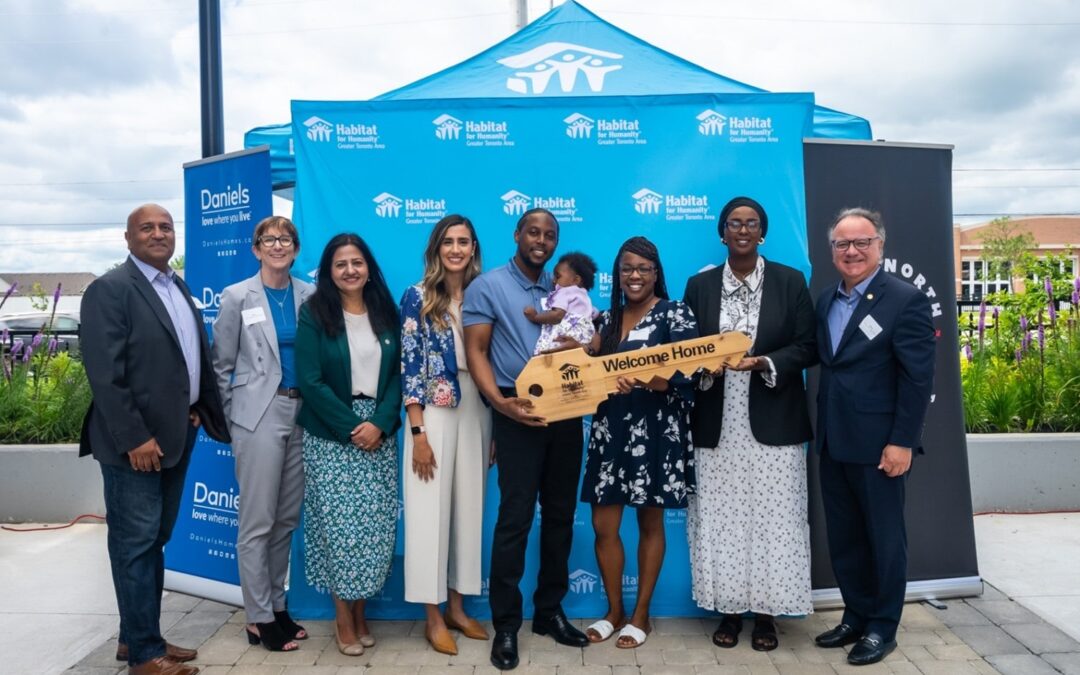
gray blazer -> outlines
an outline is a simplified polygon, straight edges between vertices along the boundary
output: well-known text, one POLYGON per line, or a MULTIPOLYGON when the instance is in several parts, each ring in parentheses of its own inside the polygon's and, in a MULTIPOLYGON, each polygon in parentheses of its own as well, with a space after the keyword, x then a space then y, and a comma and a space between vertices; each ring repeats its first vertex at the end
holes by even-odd
MULTIPOLYGON (((224 289, 218 316, 214 323, 212 353, 213 367, 226 416, 230 422, 253 432, 272 401, 280 385, 282 373, 277 337, 272 314, 259 273, 224 289), (262 320, 245 323, 242 312, 262 308, 262 320)), ((293 277, 295 311, 299 313, 299 307, 314 291, 314 285, 293 277)))

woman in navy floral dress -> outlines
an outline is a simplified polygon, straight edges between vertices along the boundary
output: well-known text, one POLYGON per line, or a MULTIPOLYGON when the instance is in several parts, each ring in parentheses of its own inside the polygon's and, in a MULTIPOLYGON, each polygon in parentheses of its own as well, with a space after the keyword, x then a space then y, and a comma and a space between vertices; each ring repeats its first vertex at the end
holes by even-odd
MULTIPOLYGON (((600 405, 591 427, 581 499, 592 505, 597 558, 609 602, 609 612, 586 630, 590 641, 599 642, 608 639, 617 627, 621 627, 616 647, 633 649, 644 642, 649 631, 649 607, 665 552, 664 510, 685 508, 694 483, 692 446, 689 436, 689 415, 693 400, 693 387, 689 379, 680 375, 668 381, 657 377, 647 382, 632 382, 620 377, 619 392, 600 405), (635 508, 639 531, 637 604, 631 617, 625 615, 622 598, 622 580, 625 554, 618 534, 625 505, 635 508)), ((697 337, 697 324, 692 312, 683 303, 669 299, 657 248, 645 237, 633 237, 625 242, 616 256, 611 309, 601 313, 599 330, 592 347, 601 354, 624 352, 697 337)))

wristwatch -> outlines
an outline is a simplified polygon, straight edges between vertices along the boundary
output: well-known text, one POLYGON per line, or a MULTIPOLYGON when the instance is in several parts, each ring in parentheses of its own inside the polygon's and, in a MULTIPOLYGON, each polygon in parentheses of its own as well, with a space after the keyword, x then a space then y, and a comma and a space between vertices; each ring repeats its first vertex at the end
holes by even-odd
POLYGON ((410 426, 410 431, 413 436, 416 436, 421 434, 426 433, 426 428, 423 424, 418 426, 410 426))

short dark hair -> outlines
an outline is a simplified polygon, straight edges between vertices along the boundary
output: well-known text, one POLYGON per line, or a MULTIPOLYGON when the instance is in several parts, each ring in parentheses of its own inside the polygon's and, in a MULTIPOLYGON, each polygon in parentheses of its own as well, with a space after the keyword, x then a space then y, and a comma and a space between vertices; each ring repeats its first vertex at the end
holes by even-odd
POLYGON ((520 232, 531 217, 535 215, 546 215, 558 230, 559 226, 559 222, 555 215, 547 209, 543 208, 533 208, 524 212, 517 222, 516 227, 516 231, 520 232))
POLYGON ((564 254, 559 259, 556 265, 565 264, 576 274, 582 279, 582 287, 587 291, 592 289, 597 268, 595 261, 589 255, 577 251, 564 254))

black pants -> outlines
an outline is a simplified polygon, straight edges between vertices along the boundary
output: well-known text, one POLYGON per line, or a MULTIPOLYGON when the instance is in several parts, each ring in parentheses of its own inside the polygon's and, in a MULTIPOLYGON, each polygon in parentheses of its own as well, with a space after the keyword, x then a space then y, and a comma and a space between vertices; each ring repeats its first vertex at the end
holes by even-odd
POLYGON ((873 464, 859 464, 837 461, 830 456, 827 447, 821 450, 820 479, 832 567, 845 604, 845 610, 842 621, 861 632, 875 632, 890 640, 894 638, 901 615, 906 591, 907 545, 904 515, 906 474, 892 479, 873 464))
POLYGON ((490 603, 495 631, 517 632, 522 622, 522 597, 519 584, 524 572, 527 540, 535 516, 538 497, 540 505, 540 564, 534 600, 534 618, 545 618, 561 610, 561 602, 568 589, 568 567, 582 458, 583 439, 582 422, 580 418, 551 423, 546 427, 532 427, 520 424, 493 411, 493 433, 496 445, 499 487, 501 496, 493 540, 490 579, 490 603))

